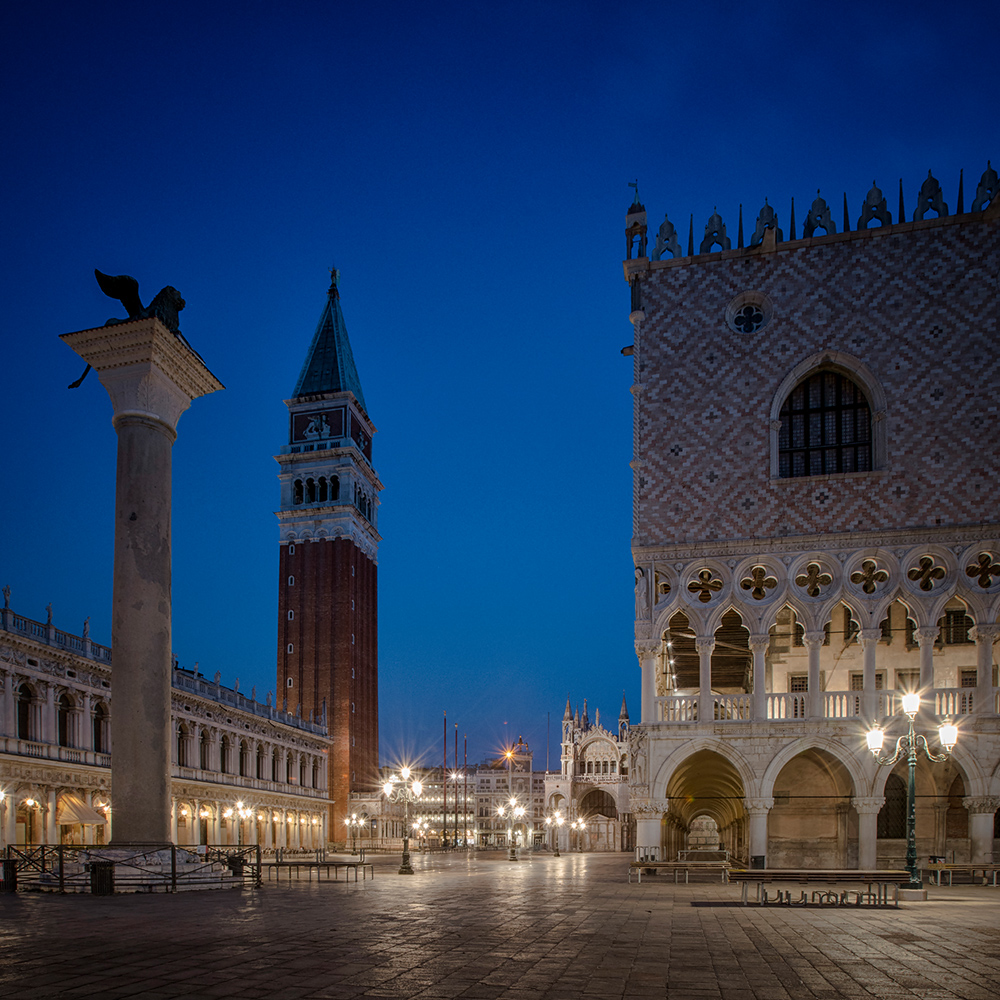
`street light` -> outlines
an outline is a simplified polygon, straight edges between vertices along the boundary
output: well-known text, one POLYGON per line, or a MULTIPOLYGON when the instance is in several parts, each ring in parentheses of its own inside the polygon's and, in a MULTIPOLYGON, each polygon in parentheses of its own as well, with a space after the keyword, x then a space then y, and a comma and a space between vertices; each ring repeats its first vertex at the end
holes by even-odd
POLYGON ((572 821, 571 826, 573 830, 577 832, 577 847, 579 852, 582 852, 581 837, 582 832, 586 829, 586 825, 584 819, 581 819, 572 821))
POLYGON ((553 857, 560 857, 558 846, 559 838, 559 830, 565 821, 560 810, 556 810, 544 819, 547 827, 554 828, 555 832, 555 843, 553 857))
POLYGON ((27 830, 27 845, 30 849, 32 845, 33 835, 33 811, 37 803, 33 798, 29 798, 23 801, 26 808, 27 830))
POLYGON ((404 804, 403 848, 402 863, 398 874, 414 874, 409 855, 409 825, 408 810, 410 801, 416 801, 422 793, 422 782, 416 778, 408 767, 402 767, 398 774, 392 774, 384 784, 382 790, 389 802, 402 800, 404 804))
POLYGON ((429 827, 429 821, 425 819, 418 819, 413 822, 412 827, 414 833, 418 840, 419 848, 422 854, 425 849, 425 839, 427 831, 429 827))
POLYGON ((867 745, 878 765, 892 767, 905 753, 908 765, 907 829, 907 845, 906 866, 910 877, 907 889, 922 889, 922 883, 917 868, 915 825, 915 773, 918 746, 922 749, 930 762, 944 762, 957 743, 958 731, 956 726, 950 723, 941 723, 938 732, 939 740, 945 751, 942 755, 931 753, 926 736, 914 732, 914 719, 920 707, 920 698, 918 693, 907 693, 902 699, 903 710, 908 719, 908 733, 897 738, 895 751, 891 757, 881 755, 884 737, 884 731, 876 725, 867 733, 867 745))
POLYGON ((364 820, 358 817, 356 813, 352 813, 350 817, 344 819, 344 821, 351 836, 352 844, 352 855, 357 854, 357 848, 356 843, 358 828, 363 824, 364 820))
POLYGON ((240 821, 238 827, 238 845, 242 847, 244 839, 244 823, 252 814, 252 810, 247 807, 241 799, 236 805, 240 817, 240 821))
POLYGON ((509 847, 508 861, 517 861, 514 842, 514 823, 523 818, 526 812, 525 807, 520 804, 515 796, 511 796, 507 804, 502 804, 498 806, 498 815, 502 818, 506 816, 509 817, 508 831, 509 847))

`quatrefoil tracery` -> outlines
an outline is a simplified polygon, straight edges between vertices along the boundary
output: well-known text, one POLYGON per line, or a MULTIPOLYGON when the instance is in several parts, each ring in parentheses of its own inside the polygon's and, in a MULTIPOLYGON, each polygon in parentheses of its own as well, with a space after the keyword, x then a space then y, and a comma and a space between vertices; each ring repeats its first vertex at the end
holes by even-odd
POLYGON ((946 571, 942 566, 936 565, 934 559, 929 556, 923 556, 919 561, 918 565, 910 569, 907 574, 908 579, 914 582, 919 582, 919 588, 924 591, 930 591, 935 587, 935 582, 944 579, 946 575, 946 571))
POLYGON ((889 578, 888 572, 879 568, 875 560, 863 560, 860 571, 856 571, 850 575, 850 580, 853 584, 861 586, 862 591, 866 594, 873 594, 881 583, 887 582, 889 578))
POLYGON ((807 594, 811 597, 818 597, 822 589, 832 583, 832 576, 828 573, 824 572, 821 565, 816 562, 810 562, 806 567, 806 572, 796 576, 795 581, 796 585, 805 589, 807 594))
POLYGON ((773 576, 768 575, 765 566, 757 565, 752 568, 750 575, 740 581, 740 585, 743 590, 749 590, 754 600, 762 600, 766 595, 767 590, 777 587, 777 579, 773 576))
POLYGON ((983 552, 978 557, 977 561, 966 568, 966 574, 970 577, 978 577, 976 581, 979 587, 987 590, 991 585, 994 578, 1000 578, 1000 564, 993 561, 992 555, 988 552, 983 552))
POLYGON ((698 595, 698 600, 703 603, 708 603, 712 598, 713 594, 721 590, 724 582, 715 577, 711 569, 706 568, 698 572, 698 580, 688 583, 688 590, 692 593, 698 595))

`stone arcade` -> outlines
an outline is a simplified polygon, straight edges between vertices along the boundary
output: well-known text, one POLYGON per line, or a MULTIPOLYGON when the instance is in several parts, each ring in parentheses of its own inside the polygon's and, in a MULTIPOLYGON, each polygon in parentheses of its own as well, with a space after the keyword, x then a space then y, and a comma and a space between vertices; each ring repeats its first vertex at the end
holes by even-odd
POLYGON ((746 248, 741 215, 735 249, 716 210, 695 253, 693 220, 684 257, 674 227, 665 218, 651 254, 647 254, 646 213, 637 196, 627 215, 624 270, 631 292, 634 429, 635 642, 642 675, 641 724, 632 728, 630 792, 639 845, 673 855, 711 830, 736 857, 760 865, 870 866, 900 862, 904 853, 905 766, 879 769, 865 747, 865 730, 877 721, 891 740, 904 731, 900 695, 918 689, 924 702, 917 726, 933 738, 939 719, 956 721, 960 739, 948 763, 917 766, 918 857, 991 860, 1000 802, 1000 725, 994 644, 1000 634, 1000 523, 996 493, 1000 467, 993 440, 997 422, 1000 202, 997 173, 988 166, 967 213, 960 178, 954 215, 933 175, 924 180, 911 221, 905 221, 902 182, 895 220, 876 185, 858 201, 858 224, 837 227, 827 202, 817 194, 798 239, 792 208, 785 235, 766 201, 746 248))

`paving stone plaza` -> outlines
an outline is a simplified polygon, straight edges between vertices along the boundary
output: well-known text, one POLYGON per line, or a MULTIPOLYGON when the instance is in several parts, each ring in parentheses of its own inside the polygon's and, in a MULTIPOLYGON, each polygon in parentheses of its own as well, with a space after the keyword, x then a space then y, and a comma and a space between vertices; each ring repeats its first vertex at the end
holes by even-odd
POLYGON ((984 1000, 1000 996, 1000 889, 981 886, 931 887, 928 903, 902 903, 898 909, 739 906, 739 886, 710 882, 679 885, 654 879, 627 885, 625 856, 609 854, 546 856, 511 864, 493 854, 414 856, 415 877, 397 876, 391 856, 379 859, 374 880, 353 883, 296 883, 253 890, 103 897, 24 893, 0 896, 0 996, 28 998, 76 997, 411 998, 508 998, 512 1000, 655 997, 683 1000, 782 1000, 859 997, 984 1000))

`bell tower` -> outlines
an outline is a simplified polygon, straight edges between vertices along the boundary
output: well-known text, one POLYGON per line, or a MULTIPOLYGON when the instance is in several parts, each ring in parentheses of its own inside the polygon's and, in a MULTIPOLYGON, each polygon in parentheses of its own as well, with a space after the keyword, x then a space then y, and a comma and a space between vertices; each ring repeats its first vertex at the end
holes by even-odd
POLYGON ((378 758, 377 532, 380 481, 372 465, 372 440, 375 429, 368 415, 340 304, 339 272, 332 270, 327 299, 291 399, 285 401, 289 411, 288 437, 277 456, 280 483, 277 682, 279 705, 284 701, 288 711, 319 721, 325 717, 332 743, 327 771, 331 803, 329 837, 337 840, 349 813, 349 792, 370 789, 377 780, 378 758))

